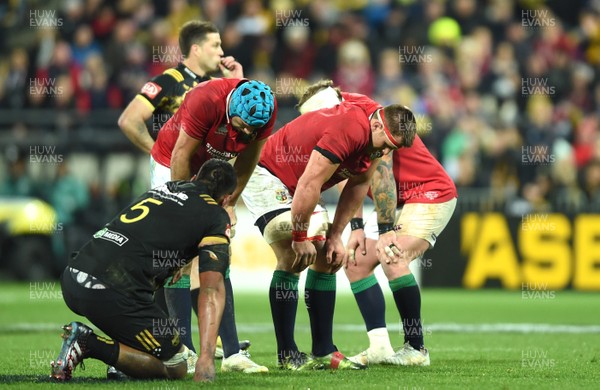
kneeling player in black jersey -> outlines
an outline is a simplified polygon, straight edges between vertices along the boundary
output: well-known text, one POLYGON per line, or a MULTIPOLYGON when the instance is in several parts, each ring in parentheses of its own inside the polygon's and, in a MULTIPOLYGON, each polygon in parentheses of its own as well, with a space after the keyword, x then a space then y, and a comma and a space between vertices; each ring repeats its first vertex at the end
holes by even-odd
POLYGON ((229 236, 230 220, 227 213, 221 206, 236 187, 236 177, 233 167, 226 162, 213 159, 206 162, 193 180, 169 182, 145 193, 103 227, 70 261, 62 276, 61 284, 65 303, 75 313, 84 317, 111 338, 100 337, 89 327, 79 322, 72 322, 64 327, 63 344, 56 361, 52 362, 52 377, 59 380, 69 380, 76 366, 87 358, 94 358, 116 367, 129 376, 137 378, 183 378, 186 374, 188 349, 180 341, 180 329, 155 302, 154 293, 168 277, 181 275, 181 271, 194 256, 199 255, 199 274, 201 285, 198 307, 201 353, 195 369, 194 381, 211 381, 215 378, 214 356, 218 329, 223 311, 225 296, 223 276, 230 262, 229 236))

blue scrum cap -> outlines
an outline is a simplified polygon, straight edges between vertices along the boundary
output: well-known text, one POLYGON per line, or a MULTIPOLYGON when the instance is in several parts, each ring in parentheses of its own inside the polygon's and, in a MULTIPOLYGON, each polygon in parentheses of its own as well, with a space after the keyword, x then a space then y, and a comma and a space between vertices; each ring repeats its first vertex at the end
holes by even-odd
POLYGON ((274 110, 274 98, 270 87, 261 81, 252 80, 239 85, 233 92, 230 99, 229 108, 231 117, 238 116, 249 125, 255 127, 263 127, 270 119, 274 110))

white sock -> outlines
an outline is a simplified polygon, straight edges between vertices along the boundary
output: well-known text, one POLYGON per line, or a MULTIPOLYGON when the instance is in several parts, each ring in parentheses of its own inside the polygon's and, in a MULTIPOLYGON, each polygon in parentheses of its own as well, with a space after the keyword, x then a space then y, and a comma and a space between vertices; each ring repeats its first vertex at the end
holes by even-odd
POLYGON ((383 327, 381 328, 376 328, 371 330, 367 332, 369 339, 370 344, 369 348, 373 350, 393 351, 390 340, 387 328, 383 327))

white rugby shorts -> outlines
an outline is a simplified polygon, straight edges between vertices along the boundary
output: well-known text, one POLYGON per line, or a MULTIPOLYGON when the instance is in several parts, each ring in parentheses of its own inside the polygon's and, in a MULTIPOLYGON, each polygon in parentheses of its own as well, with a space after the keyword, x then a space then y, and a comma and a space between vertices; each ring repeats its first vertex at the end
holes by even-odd
MULTIPOLYGON (((431 248, 433 248, 438 237, 444 229, 452 216, 458 199, 454 198, 446 202, 440 203, 409 203, 397 209, 397 219, 395 225, 401 227, 397 232, 398 235, 407 235, 424 239, 430 244, 431 248)), ((379 236, 378 232, 377 217, 376 211, 373 211, 366 220, 364 228, 366 238, 377 240, 379 236)))
POLYGON ((155 188, 162 185, 171 180, 171 173, 170 168, 164 166, 154 160, 152 156, 150 156, 150 188, 155 188))

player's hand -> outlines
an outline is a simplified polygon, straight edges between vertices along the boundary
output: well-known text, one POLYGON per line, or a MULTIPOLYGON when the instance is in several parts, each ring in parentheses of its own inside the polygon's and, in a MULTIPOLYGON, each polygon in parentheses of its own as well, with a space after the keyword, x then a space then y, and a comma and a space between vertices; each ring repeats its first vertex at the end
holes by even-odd
POLYGON ((364 256, 367 254, 366 249, 366 237, 363 229, 357 229, 352 231, 346 247, 348 254, 348 262, 346 263, 346 267, 351 263, 357 266, 355 253, 358 251, 364 256))
POLYGON ((238 62, 232 56, 222 57, 220 62, 219 67, 224 76, 228 78, 242 78, 244 77, 242 65, 238 62))
POLYGON ((234 206, 226 206, 224 207, 228 214, 230 219, 230 226, 231 224, 230 234, 229 238, 231 239, 234 238, 235 234, 235 226, 237 223, 237 217, 236 213, 235 208, 234 206))
POLYGON ((340 236, 332 236, 327 238, 326 245, 326 259, 327 263, 332 265, 332 267, 337 268, 346 264, 348 259, 348 254, 344 246, 340 236))
POLYGON ((213 382, 216 376, 214 362, 212 359, 208 359, 205 361, 201 358, 199 358, 196 363, 195 367, 194 378, 193 378, 195 382, 213 382))
POLYGON ((175 284, 180 280, 184 273, 184 269, 182 268, 180 268, 174 273, 169 284, 171 286, 175 284))
POLYGON ((298 272, 300 272, 309 266, 313 264, 316 260, 317 252, 316 248, 312 242, 313 241, 306 240, 302 241, 292 241, 292 248, 296 255, 292 268, 298 272))
POLYGON ((385 261, 385 264, 396 263, 400 260, 401 256, 401 249, 399 244, 396 238, 396 231, 390 231, 380 235, 376 245, 377 255, 380 261, 385 261))

